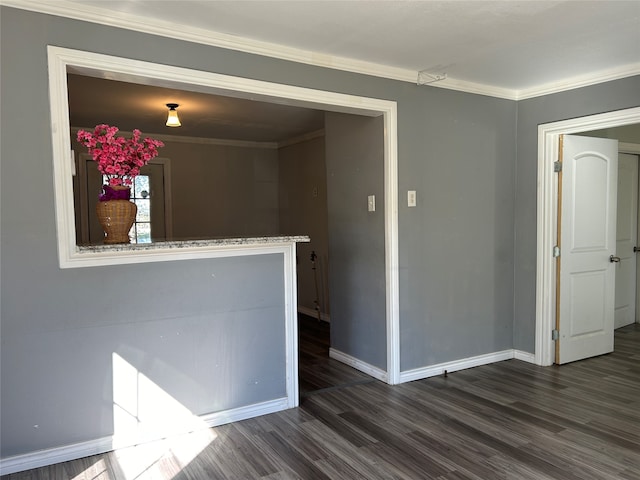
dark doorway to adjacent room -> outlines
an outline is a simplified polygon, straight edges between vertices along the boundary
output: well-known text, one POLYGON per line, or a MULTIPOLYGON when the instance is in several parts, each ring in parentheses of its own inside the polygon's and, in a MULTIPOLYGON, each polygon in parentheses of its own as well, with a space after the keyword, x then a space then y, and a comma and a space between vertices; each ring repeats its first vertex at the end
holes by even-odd
POLYGON ((299 357, 299 389, 301 398, 321 392, 376 381, 375 379, 349 366, 330 357, 330 323, 299 313, 298 318, 299 357))

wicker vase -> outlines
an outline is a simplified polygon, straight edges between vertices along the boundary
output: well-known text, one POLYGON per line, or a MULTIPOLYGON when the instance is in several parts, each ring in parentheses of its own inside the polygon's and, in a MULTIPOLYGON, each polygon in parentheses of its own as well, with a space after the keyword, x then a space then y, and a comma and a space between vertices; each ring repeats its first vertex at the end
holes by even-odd
MULTIPOLYGON (((136 218, 137 208, 136 204, 128 200, 109 200, 105 201, 99 201, 96 206, 97 217, 106 235, 104 241, 105 244, 123 244, 130 243, 129 232, 136 218)), ((123 189, 129 187, 119 187, 123 189)))

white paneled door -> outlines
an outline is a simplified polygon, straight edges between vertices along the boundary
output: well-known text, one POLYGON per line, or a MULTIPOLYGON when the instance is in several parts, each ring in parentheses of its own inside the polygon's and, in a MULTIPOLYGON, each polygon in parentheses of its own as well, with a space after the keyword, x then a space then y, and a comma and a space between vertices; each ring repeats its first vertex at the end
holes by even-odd
POLYGON ((561 251, 558 260, 558 281, 556 322, 559 335, 556 344, 556 363, 562 364, 606 353, 613 351, 614 310, 616 270, 619 262, 616 252, 616 231, 618 152, 618 140, 562 135, 560 142, 560 158, 563 170, 559 173, 558 230, 558 243, 561 251))
POLYGON ((618 167, 617 220, 617 244, 616 251, 620 261, 616 268, 616 283, 614 329, 636 322, 636 297, 637 293, 636 276, 636 254, 633 248, 637 246, 638 198, 638 156, 620 153, 618 159, 619 163, 618 167))

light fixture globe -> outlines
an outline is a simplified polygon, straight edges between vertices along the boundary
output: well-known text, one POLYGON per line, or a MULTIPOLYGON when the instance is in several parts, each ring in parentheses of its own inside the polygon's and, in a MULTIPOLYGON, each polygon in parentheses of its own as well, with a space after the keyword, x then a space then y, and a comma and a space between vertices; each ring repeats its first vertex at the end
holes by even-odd
POLYGON ((178 117, 177 110, 180 104, 173 103, 169 103, 165 105, 169 108, 166 126, 173 127, 178 127, 182 125, 178 117))

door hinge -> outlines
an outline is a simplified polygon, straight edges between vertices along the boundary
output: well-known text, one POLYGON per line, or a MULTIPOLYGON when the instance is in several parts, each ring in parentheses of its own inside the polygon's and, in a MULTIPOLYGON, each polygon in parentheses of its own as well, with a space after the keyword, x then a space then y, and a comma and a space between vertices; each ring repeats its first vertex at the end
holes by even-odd
POLYGON ((552 332, 552 339, 553 341, 557 341, 559 338, 559 331, 557 329, 553 329, 552 332))
POLYGON ((558 173, 562 171, 562 162, 560 161, 555 161, 553 165, 554 165, 554 172, 557 173, 558 173))
POLYGON ((553 257, 556 258, 560 257, 561 251, 559 246, 554 246, 553 249, 553 257))

